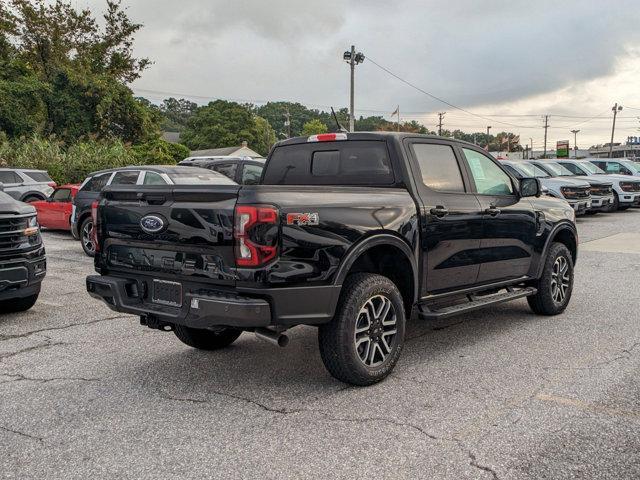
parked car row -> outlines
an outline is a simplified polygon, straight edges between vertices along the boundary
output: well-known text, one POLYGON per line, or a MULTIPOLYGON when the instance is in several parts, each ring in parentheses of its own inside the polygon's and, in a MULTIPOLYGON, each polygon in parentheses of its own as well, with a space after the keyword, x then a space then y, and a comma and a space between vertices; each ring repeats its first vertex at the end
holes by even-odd
POLYGON ((595 163, 602 163, 605 167, 608 162, 600 159, 587 159, 583 160, 567 159, 548 160, 502 161, 506 169, 519 178, 532 176, 539 178, 547 195, 566 200, 572 207, 577 215, 588 213, 593 214, 604 211, 625 210, 633 206, 640 206, 640 179, 636 180, 628 174, 610 174, 598 167, 595 163))

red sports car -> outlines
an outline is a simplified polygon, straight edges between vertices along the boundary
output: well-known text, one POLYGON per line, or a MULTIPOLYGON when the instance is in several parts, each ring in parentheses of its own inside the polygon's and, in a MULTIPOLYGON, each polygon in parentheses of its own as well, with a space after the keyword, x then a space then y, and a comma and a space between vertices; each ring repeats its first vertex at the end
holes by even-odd
POLYGON ((78 192, 80 185, 64 185, 57 187, 48 199, 43 201, 37 201, 30 203, 37 209, 37 219, 40 226, 48 229, 57 230, 70 230, 71 226, 70 220, 72 215, 72 201, 78 192))

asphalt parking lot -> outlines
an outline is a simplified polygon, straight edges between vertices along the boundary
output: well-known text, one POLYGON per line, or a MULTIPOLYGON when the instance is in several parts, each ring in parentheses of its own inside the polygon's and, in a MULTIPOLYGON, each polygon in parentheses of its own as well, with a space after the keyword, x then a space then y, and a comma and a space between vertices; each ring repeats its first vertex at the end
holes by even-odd
POLYGON ((367 388, 346 387, 328 375, 319 357, 315 328, 293 329, 289 347, 280 350, 247 333, 225 351, 201 353, 183 345, 171 334, 142 328, 135 317, 116 314, 84 293, 84 277, 92 271, 92 261, 83 255, 80 245, 64 233, 44 232, 50 268, 38 304, 28 313, 0 316, 0 478, 453 478, 598 478, 627 479, 640 478, 640 209, 579 219, 581 245, 573 299, 567 311, 559 317, 536 317, 522 300, 442 322, 410 321, 405 351, 393 374, 383 383, 367 388))

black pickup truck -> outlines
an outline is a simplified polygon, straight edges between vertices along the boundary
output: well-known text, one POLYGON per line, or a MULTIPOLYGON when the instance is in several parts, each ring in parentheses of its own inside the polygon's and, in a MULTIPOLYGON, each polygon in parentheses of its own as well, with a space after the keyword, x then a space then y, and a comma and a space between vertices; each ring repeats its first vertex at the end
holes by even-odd
POLYGON ((536 178, 514 178, 493 159, 475 145, 440 137, 377 132, 324 134, 278 142, 270 153, 259 186, 224 185, 106 187, 96 208, 97 273, 87 278, 87 291, 117 311, 140 315, 142 325, 173 332, 183 343, 206 351, 228 346, 245 330, 282 345, 288 341, 284 331, 296 325, 319 325, 319 347, 324 364, 333 376, 350 384, 367 385, 383 379, 394 367, 403 346, 406 320, 416 306, 418 316, 427 319, 443 318, 480 307, 526 297, 534 312, 550 316, 564 311, 571 297, 578 241, 572 208, 563 200, 540 196, 541 186, 536 178))
POLYGON ((0 313, 5 313, 29 310, 36 303, 41 287, 41 283, 46 273, 46 261, 45 252, 36 217, 36 209, 31 205, 15 200, 3 192, 0 186, 0 313))

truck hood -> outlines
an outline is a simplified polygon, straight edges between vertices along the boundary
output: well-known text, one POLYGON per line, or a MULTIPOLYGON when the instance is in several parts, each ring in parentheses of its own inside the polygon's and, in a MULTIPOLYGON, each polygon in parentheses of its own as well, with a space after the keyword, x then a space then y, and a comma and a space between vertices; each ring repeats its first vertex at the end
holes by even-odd
POLYGON ((0 214, 18 214, 16 215, 24 214, 35 213, 36 211, 34 207, 30 205, 16 200, 11 197, 7 194, 0 191, 0 214))
POLYGON ((540 179, 542 185, 548 188, 554 188, 556 189, 563 186, 582 187, 589 187, 590 183, 583 180, 579 180, 575 177, 544 177, 540 179))

